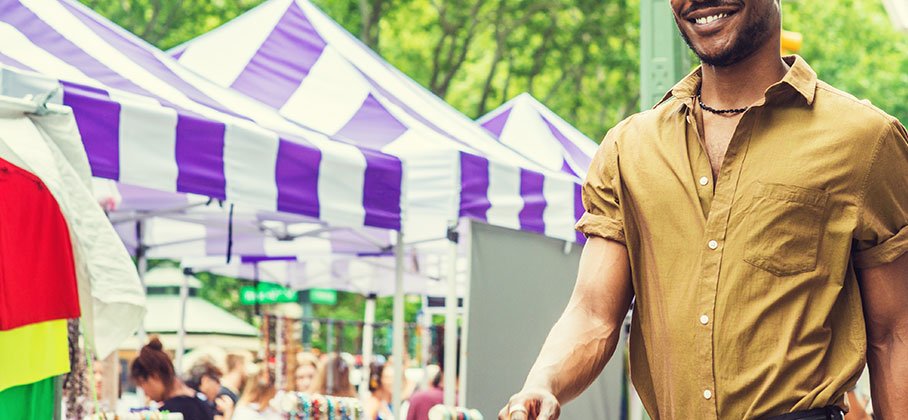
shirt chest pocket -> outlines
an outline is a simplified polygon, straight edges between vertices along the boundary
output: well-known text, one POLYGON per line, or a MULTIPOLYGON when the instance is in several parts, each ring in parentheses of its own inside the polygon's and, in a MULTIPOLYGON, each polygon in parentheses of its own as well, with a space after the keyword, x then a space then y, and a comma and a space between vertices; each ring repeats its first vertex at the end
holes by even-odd
POLYGON ((823 231, 825 227, 829 193, 820 190, 780 184, 766 184, 758 183, 752 202, 743 223, 746 230, 746 242, 744 260, 748 263, 778 276, 788 276, 815 270, 817 265, 817 256, 823 231))

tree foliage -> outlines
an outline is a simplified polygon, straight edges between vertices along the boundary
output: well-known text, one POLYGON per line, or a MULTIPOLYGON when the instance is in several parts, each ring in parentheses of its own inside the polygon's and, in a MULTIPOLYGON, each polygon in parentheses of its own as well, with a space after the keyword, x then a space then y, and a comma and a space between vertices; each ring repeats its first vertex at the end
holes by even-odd
MULTIPOLYGON (((314 0, 323 10, 398 68, 474 119, 523 91, 531 93, 597 141, 607 129, 639 108, 639 0, 358 0, 314 0)), ((783 2, 786 29, 804 33, 803 54, 824 80, 861 98, 866 98, 902 119, 908 118, 908 101, 902 100, 908 92, 908 36, 893 29, 880 0, 842 0, 832 7, 824 0, 792 0, 783 2)), ((201 35, 261 2, 257 0, 81 0, 89 6, 164 50, 201 35)))
MULTIPOLYGON (((474 119, 521 92, 528 91, 596 141, 609 128, 639 108, 639 0, 314 0, 322 9, 395 66, 474 119)), ((908 35, 893 29, 880 0, 839 0, 832 8, 828 0, 784 0, 784 28, 804 34, 803 55, 825 81, 860 98, 865 98, 904 121, 908 119, 908 35)), ((81 0, 87 5, 164 50, 203 34, 261 2, 255 0, 81 0)), ((239 305, 235 291, 239 284, 235 280, 208 275, 199 275, 205 286, 202 296, 250 320, 250 308, 239 305)), ((316 308, 316 316, 361 321, 364 297, 342 293, 338 306, 316 308)), ((390 319, 390 299, 379 301, 378 319, 390 319)), ((407 313, 412 322, 419 304, 409 302, 407 313)))

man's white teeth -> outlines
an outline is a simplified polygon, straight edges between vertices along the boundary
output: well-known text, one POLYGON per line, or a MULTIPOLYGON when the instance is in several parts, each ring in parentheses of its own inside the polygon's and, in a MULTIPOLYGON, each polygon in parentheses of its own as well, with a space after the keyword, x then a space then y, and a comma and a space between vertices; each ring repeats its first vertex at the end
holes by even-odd
POLYGON ((728 14, 726 13, 721 13, 721 14, 704 17, 696 19, 695 22, 698 24, 707 24, 717 20, 728 16, 728 14))

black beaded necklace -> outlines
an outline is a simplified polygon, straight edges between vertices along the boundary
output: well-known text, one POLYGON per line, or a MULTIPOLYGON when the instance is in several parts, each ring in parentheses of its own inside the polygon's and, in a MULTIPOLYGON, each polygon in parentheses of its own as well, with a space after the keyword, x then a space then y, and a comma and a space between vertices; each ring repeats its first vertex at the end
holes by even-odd
POLYGON ((709 106, 703 103, 700 93, 698 90, 697 97, 700 107, 704 110, 714 114, 721 115, 735 115, 743 113, 747 111, 749 107, 730 109, 716 109, 709 106))

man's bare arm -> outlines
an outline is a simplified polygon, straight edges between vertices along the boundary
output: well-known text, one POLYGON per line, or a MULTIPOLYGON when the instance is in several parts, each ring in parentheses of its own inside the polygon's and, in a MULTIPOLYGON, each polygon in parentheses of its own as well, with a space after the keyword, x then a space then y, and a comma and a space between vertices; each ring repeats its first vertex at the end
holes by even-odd
MULTIPOLYGON (((526 414, 515 412, 511 418, 515 420, 525 418, 545 420, 557 419, 560 413, 560 406, 581 394, 598 376, 616 348, 622 325, 633 295, 627 250, 623 244, 592 236, 584 248, 574 291, 566 309, 549 334, 521 392, 510 399, 510 406, 522 405, 528 409, 526 414)), ((507 419, 509 410, 506 406, 499 416, 507 419)))
POLYGON ((868 363, 870 370, 871 390, 875 416, 885 419, 908 418, 908 305, 908 253, 891 263, 860 271, 860 282, 868 340, 868 363))

